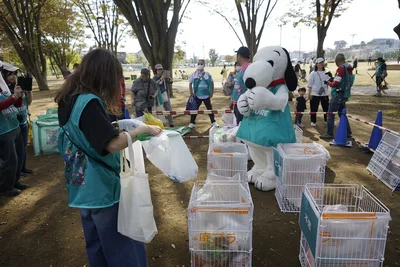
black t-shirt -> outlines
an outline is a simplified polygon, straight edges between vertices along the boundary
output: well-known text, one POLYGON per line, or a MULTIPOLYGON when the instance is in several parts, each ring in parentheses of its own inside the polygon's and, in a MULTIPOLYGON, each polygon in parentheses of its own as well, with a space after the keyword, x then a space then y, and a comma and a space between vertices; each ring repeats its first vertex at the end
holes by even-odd
POLYGON ((297 104, 296 111, 298 112, 302 112, 307 108, 306 105, 306 98, 305 100, 304 96, 300 96, 296 98, 297 104))
MULTIPOLYGON (((119 135, 119 130, 112 126, 107 116, 106 112, 97 99, 92 99, 86 106, 82 112, 79 123, 79 128, 84 134, 89 143, 101 156, 105 156, 109 153, 106 149, 109 142, 115 137, 119 135)), ((76 100, 77 96, 72 97, 67 97, 66 102, 59 106, 58 110, 59 122, 61 126, 65 125, 68 121, 72 111, 72 109, 76 100)))
POLYGON ((300 64, 296 64, 294 68, 295 73, 296 72, 300 72, 301 66, 300 68, 300 64))

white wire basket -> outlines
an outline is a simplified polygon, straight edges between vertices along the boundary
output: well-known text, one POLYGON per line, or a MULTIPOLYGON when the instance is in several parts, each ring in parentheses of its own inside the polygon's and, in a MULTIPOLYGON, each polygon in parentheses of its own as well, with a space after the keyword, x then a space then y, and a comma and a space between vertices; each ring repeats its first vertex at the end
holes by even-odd
POLYGON ((275 194, 278 204, 282 212, 299 212, 300 208, 303 188, 308 183, 318 183, 323 184, 325 177, 325 170, 326 162, 329 157, 329 152, 321 145, 314 143, 296 143, 294 144, 278 144, 276 148, 274 148, 274 155, 275 175, 277 176, 275 194))
POLYGON ((367 167, 367 169, 393 191, 395 190, 399 190, 400 180, 400 136, 386 131, 378 146, 367 167))
POLYGON ((301 230, 300 253, 299 257, 301 265, 305 267, 334 266, 366 266, 370 267, 383 266, 388 227, 391 219, 389 209, 383 204, 369 191, 363 186, 354 185, 314 184, 307 184, 304 190, 299 221, 301 230))
POLYGON ((241 143, 228 143, 216 144, 214 143, 209 145, 208 155, 207 162, 208 173, 222 176, 227 177, 232 177, 236 175, 236 174, 240 174, 241 179, 242 183, 247 183, 247 177, 248 155, 248 150, 246 145, 241 143))
POLYGON ((303 135, 303 130, 297 125, 293 124, 294 130, 295 131, 296 143, 302 143, 303 135))
POLYGON ((217 266, 226 267, 230 266, 251 267, 252 257, 252 235, 253 205, 249 189, 248 184, 219 182, 215 181, 211 182, 196 182, 192 190, 188 211, 189 239, 189 247, 191 255, 191 266, 201 267, 217 266))

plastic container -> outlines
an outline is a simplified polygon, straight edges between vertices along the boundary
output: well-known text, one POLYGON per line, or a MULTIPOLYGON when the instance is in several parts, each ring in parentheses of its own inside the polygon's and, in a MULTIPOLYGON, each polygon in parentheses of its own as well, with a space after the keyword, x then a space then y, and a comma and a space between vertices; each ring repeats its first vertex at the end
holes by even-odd
POLYGON ((306 143, 300 144, 297 143, 293 144, 278 144, 274 151, 274 156, 275 174, 278 178, 276 180, 276 186, 275 195, 279 206, 282 212, 299 212, 300 208, 303 188, 308 183, 318 183, 323 184, 325 177, 325 168, 327 159, 329 159, 329 152, 321 145, 314 143, 306 143))
POLYGON ((248 150, 246 145, 241 143, 226 143, 216 144, 214 143, 209 146, 207 163, 208 167, 208 173, 228 177, 232 177, 239 173, 241 178, 242 183, 247 183, 247 176, 248 154, 248 150))
POLYGON ((191 266, 237 266, 250 267, 252 259, 252 235, 253 205, 249 189, 248 184, 219 182, 215 181, 211 182, 206 182, 202 181, 194 184, 192 191, 188 209, 189 241, 189 245, 191 256, 191 266))
POLYGON ((32 120, 32 132, 34 151, 35 156, 52 154, 59 153, 58 148, 58 141, 59 125, 58 118, 57 114, 51 114, 49 115, 44 115, 38 116, 37 120, 32 120))
POLYGON ((378 146, 367 167, 367 169, 393 191, 400 187, 400 136, 386 131, 378 146))
POLYGON ((327 266, 383 266, 387 234, 391 218, 389 209, 364 187, 356 185, 314 184, 307 184, 304 190, 299 221, 301 230, 300 253, 299 257, 302 267, 327 266))

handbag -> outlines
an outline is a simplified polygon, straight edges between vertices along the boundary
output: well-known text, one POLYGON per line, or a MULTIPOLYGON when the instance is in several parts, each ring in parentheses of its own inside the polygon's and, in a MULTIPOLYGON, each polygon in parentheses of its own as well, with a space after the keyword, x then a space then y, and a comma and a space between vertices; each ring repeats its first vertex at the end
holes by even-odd
POLYGON ((321 86, 318 92, 318 95, 322 96, 320 95, 324 94, 325 90, 325 87, 322 86, 323 83, 321 78, 318 72, 316 72, 320 80, 321 84, 321 86))
POLYGON ((151 241, 158 232, 154 218, 148 176, 145 172, 145 170, 142 147, 140 141, 136 141, 133 145, 131 137, 127 132, 123 132, 127 135, 128 143, 128 155, 126 155, 125 150, 121 150, 121 175, 120 173, 121 189, 118 216, 118 232, 134 240, 147 243, 151 242, 151 241), (126 158, 130 163, 130 167, 127 166, 126 158))
POLYGON ((198 105, 196 101, 195 96, 192 94, 189 98, 187 103, 186 106, 186 110, 196 110, 198 109, 198 105))

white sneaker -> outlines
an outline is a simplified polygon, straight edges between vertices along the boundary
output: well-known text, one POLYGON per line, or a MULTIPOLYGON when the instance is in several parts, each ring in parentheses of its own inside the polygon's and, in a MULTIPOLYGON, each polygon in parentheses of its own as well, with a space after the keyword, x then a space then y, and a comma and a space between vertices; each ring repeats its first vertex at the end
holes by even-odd
POLYGON ((215 122, 214 121, 211 125, 211 127, 219 127, 219 124, 215 122))
POLYGON ((311 126, 314 127, 316 126, 316 123, 311 122, 311 126))
POLYGON ((191 129, 195 128, 195 124, 191 123, 187 126, 191 129))

